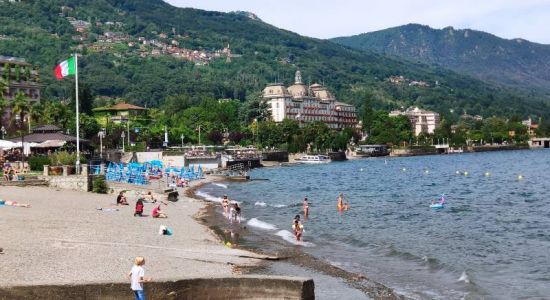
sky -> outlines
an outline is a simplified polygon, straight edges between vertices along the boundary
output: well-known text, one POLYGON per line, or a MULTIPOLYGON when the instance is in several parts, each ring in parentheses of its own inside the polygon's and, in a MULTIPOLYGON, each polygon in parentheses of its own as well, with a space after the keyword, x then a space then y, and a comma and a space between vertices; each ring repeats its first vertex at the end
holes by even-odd
POLYGON ((174 6, 226 12, 240 10, 254 13, 265 22, 309 37, 326 38, 359 34, 412 23, 428 25, 434 28, 441 28, 452 26, 457 29, 471 29, 485 31, 506 39, 520 38, 539 43, 550 44, 550 0, 466 0, 456 1, 434 0, 393 0, 389 1, 349 0, 330 1, 324 0, 164 0, 174 6))

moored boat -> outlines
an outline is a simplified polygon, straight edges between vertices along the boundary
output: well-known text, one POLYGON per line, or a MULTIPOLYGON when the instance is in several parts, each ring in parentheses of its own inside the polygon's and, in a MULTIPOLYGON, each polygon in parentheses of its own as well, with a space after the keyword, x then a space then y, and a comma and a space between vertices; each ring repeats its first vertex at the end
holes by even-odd
POLYGON ((327 163, 331 161, 330 157, 325 155, 305 155, 295 160, 298 162, 303 163, 313 164, 326 163, 327 163))

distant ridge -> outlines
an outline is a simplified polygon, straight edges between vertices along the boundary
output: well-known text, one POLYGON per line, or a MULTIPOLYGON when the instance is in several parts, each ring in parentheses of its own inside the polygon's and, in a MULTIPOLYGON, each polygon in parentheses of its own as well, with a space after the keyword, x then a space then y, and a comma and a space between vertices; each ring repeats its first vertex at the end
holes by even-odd
POLYGON ((51 70, 60 61, 75 51, 80 52, 79 80, 90 88, 95 95, 108 98, 121 97, 133 104, 150 107, 159 107, 170 97, 183 96, 190 105, 197 105, 208 100, 237 99, 244 102, 257 98, 267 84, 276 81, 291 84, 296 70, 300 70, 309 83, 324 83, 339 101, 353 104, 360 110, 368 102, 376 109, 389 110, 413 105, 440 112, 445 117, 457 118, 465 111, 483 116, 544 115, 550 118, 550 106, 544 97, 502 87, 438 67, 389 56, 370 50, 355 50, 329 41, 301 36, 258 20, 248 13, 226 13, 174 7, 160 0, 30 0, 19 2, 0 2, 0 55, 21 57, 40 68, 40 77, 44 86, 43 96, 47 99, 68 99, 71 81, 56 81, 51 70), (404 77, 401 83, 392 83, 392 77, 404 77))
POLYGON ((331 41, 359 50, 372 50, 381 53, 426 63, 436 64, 463 74, 469 75, 485 81, 496 83, 516 88, 535 89, 545 93, 550 93, 550 45, 538 44, 522 39, 504 39, 485 32, 468 29, 457 30, 452 27, 448 27, 438 30, 424 25, 412 24, 352 36, 335 38, 331 41))

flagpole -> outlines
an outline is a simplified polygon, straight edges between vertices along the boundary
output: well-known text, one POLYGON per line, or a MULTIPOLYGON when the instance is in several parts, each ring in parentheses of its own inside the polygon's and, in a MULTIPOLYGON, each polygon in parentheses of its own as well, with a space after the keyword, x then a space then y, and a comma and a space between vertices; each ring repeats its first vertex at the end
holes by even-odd
POLYGON ((76 53, 74 54, 75 70, 75 88, 76 94, 75 92, 76 108, 76 138, 77 142, 76 149, 76 174, 80 174, 80 142, 79 109, 79 99, 78 78, 78 57, 76 53))

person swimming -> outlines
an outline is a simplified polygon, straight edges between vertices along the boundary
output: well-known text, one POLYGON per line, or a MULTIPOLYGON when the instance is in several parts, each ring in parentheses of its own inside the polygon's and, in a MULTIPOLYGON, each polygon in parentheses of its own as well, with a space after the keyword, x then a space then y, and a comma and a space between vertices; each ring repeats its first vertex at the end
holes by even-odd
POLYGON ((344 201, 344 197, 343 193, 340 193, 337 199, 337 208, 340 212, 341 211, 345 208, 344 201))

